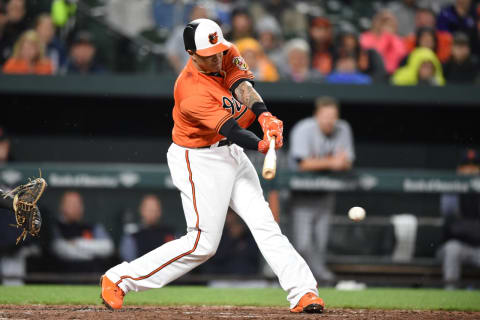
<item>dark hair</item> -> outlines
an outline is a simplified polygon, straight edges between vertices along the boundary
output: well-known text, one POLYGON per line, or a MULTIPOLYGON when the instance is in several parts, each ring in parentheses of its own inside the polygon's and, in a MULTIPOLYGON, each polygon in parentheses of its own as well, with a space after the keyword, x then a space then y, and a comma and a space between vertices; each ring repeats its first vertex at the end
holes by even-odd
POLYGON ((334 53, 334 60, 337 60, 347 55, 353 55, 356 59, 359 57, 362 50, 359 40, 358 36, 359 35, 354 32, 343 32, 337 37, 336 42, 337 44, 334 53), (354 52, 347 52, 344 46, 344 42, 347 37, 352 37, 355 41, 355 47, 353 51, 354 52))
POLYGON ((434 42, 434 46, 433 51, 437 53, 438 41, 436 33, 436 30, 432 28, 426 27, 421 27, 423 28, 419 28, 416 33, 416 42, 415 46, 418 47, 421 36, 425 33, 429 33, 432 35, 434 42))
POLYGON ((252 19, 252 17, 247 7, 241 6, 234 8, 231 13, 231 15, 230 17, 232 21, 234 17, 238 15, 246 15, 251 21, 252 19))
POLYGON ((318 97, 315 101, 315 113, 316 113, 321 109, 328 106, 329 107, 335 107, 340 113, 340 106, 338 100, 332 97, 328 96, 321 96, 323 97, 318 97))

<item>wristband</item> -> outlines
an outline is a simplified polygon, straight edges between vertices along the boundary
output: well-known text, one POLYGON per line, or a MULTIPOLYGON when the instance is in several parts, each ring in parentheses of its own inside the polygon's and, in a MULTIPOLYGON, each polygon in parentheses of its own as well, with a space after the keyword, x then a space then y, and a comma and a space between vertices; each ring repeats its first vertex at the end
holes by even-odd
POLYGON ((268 110, 264 102, 256 102, 252 105, 251 109, 256 116, 259 117, 262 113, 267 112, 268 112, 268 110))

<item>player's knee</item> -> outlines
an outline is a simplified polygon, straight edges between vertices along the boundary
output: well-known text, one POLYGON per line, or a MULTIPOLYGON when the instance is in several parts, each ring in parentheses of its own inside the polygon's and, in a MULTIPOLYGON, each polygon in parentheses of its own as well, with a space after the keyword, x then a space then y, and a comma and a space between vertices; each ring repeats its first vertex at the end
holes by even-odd
POLYGON ((445 247, 445 254, 448 256, 458 256, 460 253, 462 249, 462 243, 457 240, 450 240, 446 242, 445 247))
MULTIPOLYGON (((200 243, 199 242, 199 246, 197 254, 201 256, 205 261, 214 256, 218 248, 219 244, 219 240, 214 239, 210 239, 210 241, 204 241, 200 243)), ((209 239, 204 239, 207 240, 209 239)))

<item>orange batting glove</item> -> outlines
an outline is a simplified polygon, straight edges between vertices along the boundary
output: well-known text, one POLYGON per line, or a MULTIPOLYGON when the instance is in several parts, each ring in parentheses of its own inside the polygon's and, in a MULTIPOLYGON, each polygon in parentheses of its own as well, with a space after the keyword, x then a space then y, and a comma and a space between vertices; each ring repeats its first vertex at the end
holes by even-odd
MULTIPOLYGON (((278 149, 283 146, 283 122, 274 116, 269 112, 264 112, 257 118, 260 124, 264 133, 263 141, 267 142, 267 150, 268 152, 269 138, 275 136, 275 148, 278 149)), ((261 153, 260 147, 259 150, 261 153)))

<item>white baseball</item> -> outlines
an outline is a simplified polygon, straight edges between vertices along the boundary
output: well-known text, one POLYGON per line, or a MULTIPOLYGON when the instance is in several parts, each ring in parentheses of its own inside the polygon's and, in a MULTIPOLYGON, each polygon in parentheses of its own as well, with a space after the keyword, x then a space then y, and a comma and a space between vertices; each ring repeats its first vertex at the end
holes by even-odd
POLYGON ((364 219, 366 215, 366 212, 364 208, 360 207, 352 207, 348 212, 348 216, 351 220, 356 221, 360 221, 364 219))

